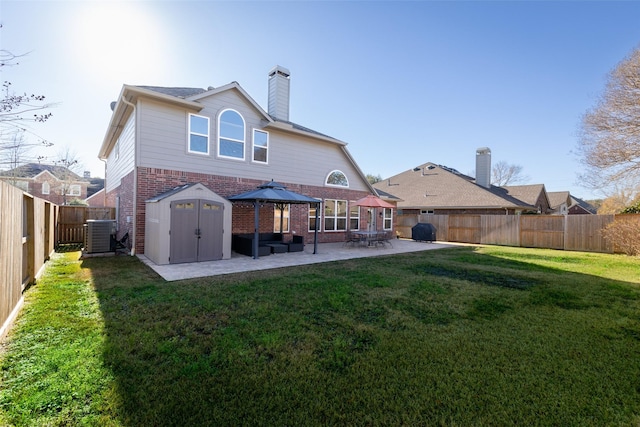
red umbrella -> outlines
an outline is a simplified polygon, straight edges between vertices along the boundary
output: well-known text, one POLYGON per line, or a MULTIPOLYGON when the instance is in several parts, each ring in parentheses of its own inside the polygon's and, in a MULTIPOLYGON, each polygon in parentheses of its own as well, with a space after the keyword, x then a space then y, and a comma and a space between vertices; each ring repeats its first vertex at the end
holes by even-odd
POLYGON ((358 200, 351 205, 358 206, 375 208, 379 207, 386 208, 395 208, 395 206, 383 200, 376 196, 370 194, 358 200))

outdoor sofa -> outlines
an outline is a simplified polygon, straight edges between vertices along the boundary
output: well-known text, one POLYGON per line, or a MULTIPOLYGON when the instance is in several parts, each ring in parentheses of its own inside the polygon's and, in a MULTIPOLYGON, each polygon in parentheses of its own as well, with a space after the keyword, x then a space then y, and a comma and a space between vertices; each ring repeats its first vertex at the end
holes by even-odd
MULTIPOLYGON (((289 252, 298 252, 304 249, 303 236, 293 236, 293 240, 289 242, 284 242, 282 233, 259 233, 258 256, 265 256, 272 253, 289 252)), ((245 233, 243 234, 234 234, 232 240, 232 248, 235 252, 252 257, 254 233, 245 233)))

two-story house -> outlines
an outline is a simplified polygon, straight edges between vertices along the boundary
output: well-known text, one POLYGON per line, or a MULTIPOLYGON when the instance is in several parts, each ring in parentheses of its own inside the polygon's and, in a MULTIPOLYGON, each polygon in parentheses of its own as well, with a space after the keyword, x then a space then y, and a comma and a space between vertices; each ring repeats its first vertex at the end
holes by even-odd
MULTIPOLYGON (((98 156, 106 162, 106 181, 105 188, 107 204, 116 207, 119 237, 128 232, 133 245, 132 252, 145 254, 145 230, 154 228, 145 226, 147 201, 160 198, 177 187, 198 183, 207 189, 203 197, 216 203, 209 205, 221 210, 228 210, 227 198, 256 188, 263 183, 273 180, 285 185, 287 189, 322 201, 319 223, 318 242, 344 241, 347 228, 367 227, 368 216, 351 202, 375 192, 342 141, 289 121, 290 72, 278 65, 268 73, 268 113, 236 82, 208 89, 124 85, 118 98, 112 105, 113 113, 98 156)), ((302 235, 308 243, 313 239, 316 213, 314 206, 301 204, 285 206, 280 219, 280 210, 266 204, 260 210, 260 232, 279 232, 302 235)), ((248 204, 234 203, 231 209, 231 230, 221 230, 225 242, 229 241, 229 233, 254 233, 254 208, 248 204)), ((226 242, 222 258, 230 257, 230 248, 226 242)), ((379 212, 380 217, 392 214, 388 212, 379 212)), ((391 222, 380 221, 381 226, 391 222)))
POLYGON ((88 180, 82 178, 64 166, 50 165, 35 163, 29 163, 7 171, 0 173, 0 179, 1 179, 35 196, 49 201, 55 204, 60 205, 68 204, 74 200, 81 200, 87 197, 88 180))

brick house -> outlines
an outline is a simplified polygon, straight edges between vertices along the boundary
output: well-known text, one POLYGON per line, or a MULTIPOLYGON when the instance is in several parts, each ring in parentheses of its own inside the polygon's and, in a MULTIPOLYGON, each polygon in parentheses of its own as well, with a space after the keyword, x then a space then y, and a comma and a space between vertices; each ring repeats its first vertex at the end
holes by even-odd
POLYGON ((75 199, 84 200, 87 196, 87 190, 89 181, 81 177, 63 166, 29 163, 7 171, 0 173, 0 179, 20 188, 36 197, 44 199, 58 205, 62 205, 67 204, 75 199))
POLYGON ((455 169, 429 162, 403 172, 374 184, 375 191, 387 193, 400 199, 397 204, 399 214, 443 214, 510 215, 528 213, 548 214, 552 212, 545 187, 541 184, 499 187, 491 184, 491 150, 484 146, 476 151, 476 178, 461 173, 455 169))
MULTIPOLYGON (((145 236, 146 207, 146 202, 177 187, 198 183, 203 185, 215 195, 225 198, 252 190, 264 183, 273 180, 285 185, 288 190, 322 200, 318 242, 344 241, 347 228, 367 227, 370 216, 388 219, 377 223, 379 227, 389 226, 390 210, 372 213, 351 205, 352 201, 375 192, 342 141, 289 121, 290 72, 279 65, 268 73, 268 112, 258 105, 236 81, 220 87, 198 88, 139 86, 124 85, 116 102, 112 103, 113 113, 98 156, 106 162, 105 192, 107 205, 117 207, 118 237, 128 232, 133 244, 132 253, 145 253, 145 236)), ((280 211, 265 203, 260 209, 260 232, 282 232, 290 236, 294 233, 303 236, 306 242, 312 242, 314 232, 311 218, 315 218, 315 209, 309 205, 290 205, 285 207, 283 230, 279 230, 280 211)), ((234 203, 232 209, 232 234, 254 232, 254 208, 248 204, 234 203)), ((224 248, 225 257, 229 256, 230 248, 224 248)))

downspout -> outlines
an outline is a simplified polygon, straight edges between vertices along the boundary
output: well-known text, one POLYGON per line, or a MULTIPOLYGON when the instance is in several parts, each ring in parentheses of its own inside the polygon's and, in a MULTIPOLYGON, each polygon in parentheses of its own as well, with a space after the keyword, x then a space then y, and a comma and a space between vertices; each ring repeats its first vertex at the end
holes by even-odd
POLYGON ((106 198, 107 174, 107 160, 105 159, 98 159, 104 162, 104 179, 103 188, 104 192, 103 201, 103 207, 106 207, 106 198))
POLYGON ((138 155, 137 132, 137 120, 135 116, 136 112, 136 108, 134 104, 128 101, 121 95, 121 101, 133 109, 134 121, 135 125, 134 134, 134 173, 133 180, 134 178, 133 189, 133 212, 131 238, 132 246, 130 254, 131 256, 135 255, 136 240, 137 214, 137 161, 138 155))

